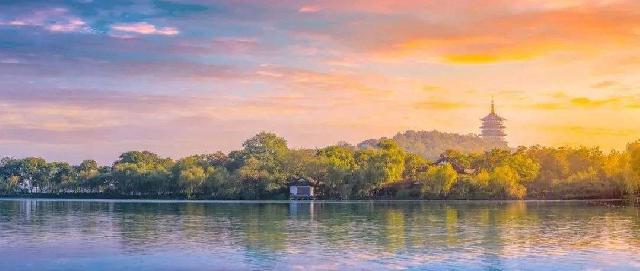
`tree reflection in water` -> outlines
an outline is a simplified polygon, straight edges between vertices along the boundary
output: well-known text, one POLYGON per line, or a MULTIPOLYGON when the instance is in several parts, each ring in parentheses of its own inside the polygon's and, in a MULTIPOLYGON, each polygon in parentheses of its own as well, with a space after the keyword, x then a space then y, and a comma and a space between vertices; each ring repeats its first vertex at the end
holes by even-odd
POLYGON ((137 268, 152 270, 167 266, 203 269, 294 269, 298 267, 323 269, 460 268, 501 269, 518 268, 522 269, 551 267, 557 264, 569 269, 592 267, 637 267, 640 263, 640 217, 637 207, 615 202, 543 202, 539 201, 485 202, 227 202, 99 201, 27 200, 1 200, 0 205, 0 259, 16 270, 31 270, 24 265, 25 254, 55 271, 60 256, 66 259, 64 267, 70 270, 90 267, 94 264, 122 266, 134 264, 137 268), (616 258, 609 260, 598 254, 616 258))

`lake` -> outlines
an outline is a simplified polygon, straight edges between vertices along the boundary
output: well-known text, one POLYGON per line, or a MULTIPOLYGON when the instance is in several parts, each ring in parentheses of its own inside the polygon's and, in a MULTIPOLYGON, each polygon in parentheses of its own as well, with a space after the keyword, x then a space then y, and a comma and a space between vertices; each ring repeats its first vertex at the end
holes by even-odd
POLYGON ((640 208, 613 201, 579 201, 555 202, 535 201, 495 202, 489 201, 453 202, 431 201, 345 202, 260 202, 81 200, 0 199, 0 270, 310 270, 636 270, 640 269, 640 208))

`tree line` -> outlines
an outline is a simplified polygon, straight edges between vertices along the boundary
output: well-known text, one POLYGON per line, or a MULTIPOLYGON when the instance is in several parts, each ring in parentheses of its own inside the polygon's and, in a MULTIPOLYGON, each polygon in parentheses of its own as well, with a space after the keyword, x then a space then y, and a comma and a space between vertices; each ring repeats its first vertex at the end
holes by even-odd
POLYGON ((0 193, 6 195, 18 195, 31 193, 61 195, 99 195, 107 197, 180 198, 197 199, 288 199, 288 186, 302 177, 312 183, 319 199, 576 199, 636 197, 640 189, 640 140, 627 145, 626 150, 606 153, 595 147, 564 147, 556 148, 537 146, 508 149, 494 149, 480 153, 465 153, 453 150, 444 151, 437 160, 429 160, 420 155, 408 152, 392 139, 382 139, 366 146, 355 147, 348 144, 338 144, 319 149, 289 149, 285 139, 272 133, 262 132, 243 142, 242 149, 225 154, 221 152, 191 156, 175 160, 146 151, 124 152, 111 166, 99 166, 94 160, 86 160, 76 166, 63 162, 48 162, 41 158, 31 157, 22 159, 4 158, 0 161, 0 193))

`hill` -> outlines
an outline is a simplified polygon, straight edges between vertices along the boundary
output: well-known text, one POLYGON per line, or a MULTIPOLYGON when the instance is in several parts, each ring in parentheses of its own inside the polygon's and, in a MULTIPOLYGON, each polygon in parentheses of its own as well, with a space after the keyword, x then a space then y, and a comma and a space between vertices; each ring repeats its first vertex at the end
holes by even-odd
MULTIPOLYGON (((399 145, 409 152, 415 153, 431 160, 437 160, 441 154, 448 150, 456 150, 465 153, 480 153, 491 149, 500 148, 508 148, 507 144, 501 144, 485 140, 478 136, 473 134, 464 135, 453 133, 440 132, 435 130, 431 131, 419 131, 410 130, 396 134, 392 139, 396 141, 399 145)), ((358 144, 358 148, 364 148, 374 146, 380 139, 369 139, 358 144)))

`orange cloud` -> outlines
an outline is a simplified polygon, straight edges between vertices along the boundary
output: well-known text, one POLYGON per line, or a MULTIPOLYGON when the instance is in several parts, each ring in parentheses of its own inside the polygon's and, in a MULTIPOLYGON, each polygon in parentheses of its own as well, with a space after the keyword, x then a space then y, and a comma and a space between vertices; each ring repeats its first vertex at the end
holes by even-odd
POLYGON ((598 127, 574 126, 559 126, 555 127, 546 127, 551 130, 560 131, 568 134, 569 135, 585 137, 594 136, 627 136, 634 135, 637 131, 630 129, 617 129, 598 127))
POLYGON ((420 15, 413 13, 400 17, 382 17, 374 21, 359 18, 345 24, 340 24, 340 29, 334 29, 334 38, 356 50, 385 58, 420 58, 433 59, 456 64, 477 64, 507 61, 522 61, 534 59, 555 53, 576 53, 586 56, 595 55, 615 49, 626 48, 636 48, 640 43, 640 38, 637 34, 640 28, 640 15, 634 11, 640 8, 640 3, 627 1, 609 1, 605 4, 588 1, 574 1, 560 5, 548 5, 541 1, 529 1, 525 4, 508 1, 490 1, 479 1, 482 5, 465 1, 452 1, 453 9, 447 5, 429 5, 412 2, 416 11, 422 11, 428 15, 420 15), (443 17, 438 12, 448 15, 443 17))
POLYGON ((459 37, 440 37, 429 39, 422 38, 410 39, 387 48, 376 49, 375 54, 384 58, 405 58, 419 56, 429 57, 442 60, 444 62, 458 64, 478 64, 508 61, 514 61, 529 60, 553 51, 557 48, 563 46, 560 41, 551 41, 541 37, 539 40, 517 43, 500 37, 482 36, 473 37, 473 34, 466 35, 459 37))
POLYGON ((608 105, 615 105, 620 103, 620 98, 616 97, 603 99, 592 99, 585 97, 577 97, 579 98, 574 98, 571 100, 571 104, 575 106, 582 107, 587 107, 591 108, 600 107, 608 105))
POLYGON ((442 88, 438 86, 430 85, 425 85, 427 86, 423 86, 422 89, 425 92, 437 92, 442 91, 442 88))
POLYGON ((559 101, 538 103, 532 105, 531 107, 535 109, 548 110, 556 110, 574 108, 580 108, 591 109, 608 107, 613 108, 627 108, 631 109, 640 108, 640 97, 630 96, 615 96, 598 99, 586 97, 558 97, 559 101))

